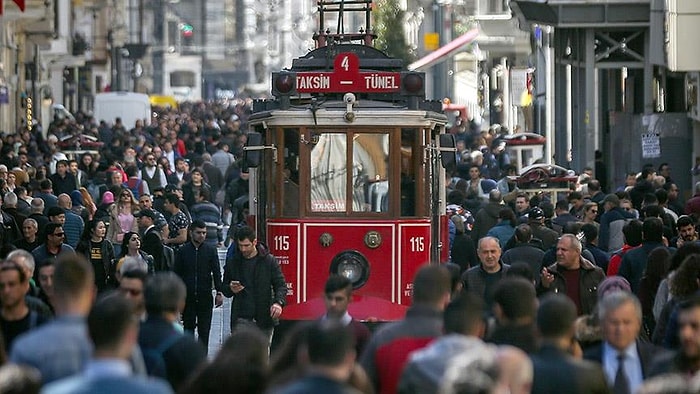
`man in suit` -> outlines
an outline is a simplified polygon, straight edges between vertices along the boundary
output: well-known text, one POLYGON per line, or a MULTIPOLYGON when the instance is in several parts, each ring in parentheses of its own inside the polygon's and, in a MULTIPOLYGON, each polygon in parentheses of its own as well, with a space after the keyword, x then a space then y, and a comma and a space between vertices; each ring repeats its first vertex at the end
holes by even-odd
POLYGON ((51 394, 100 392, 101 393, 129 393, 133 394, 160 393, 171 393, 172 391, 165 381, 133 376, 129 362, 132 352, 138 341, 139 323, 134 314, 134 305, 128 300, 120 295, 115 294, 104 298, 97 302, 88 316, 88 330, 89 336, 94 346, 94 354, 82 373, 55 382, 44 387, 44 392, 51 394))
POLYGON ((578 346, 575 342, 574 337, 575 330, 574 325, 577 318, 577 307, 571 299, 561 294, 552 294, 546 296, 542 299, 537 312, 537 326, 542 336, 542 345, 538 352, 532 355, 534 374, 532 393, 537 394, 559 393, 566 392, 570 394, 579 393, 583 394, 602 393, 610 393, 603 372, 599 366, 591 362, 574 358, 571 353, 573 347, 578 346))
POLYGON ((159 232, 155 225, 158 215, 151 209, 142 209, 134 215, 138 220, 139 229, 142 229, 142 244, 141 249, 153 257, 154 261, 155 270, 158 271, 168 270, 164 260, 163 245, 161 237, 159 232))
POLYGON ((649 368, 653 358, 663 350, 655 346, 637 341, 642 322, 642 311, 640 302, 634 294, 626 291, 615 291, 604 296, 598 303, 598 313, 603 339, 603 343, 587 349, 584 355, 586 359, 600 363, 605 373, 608 383, 615 394, 634 393, 648 376, 649 368))

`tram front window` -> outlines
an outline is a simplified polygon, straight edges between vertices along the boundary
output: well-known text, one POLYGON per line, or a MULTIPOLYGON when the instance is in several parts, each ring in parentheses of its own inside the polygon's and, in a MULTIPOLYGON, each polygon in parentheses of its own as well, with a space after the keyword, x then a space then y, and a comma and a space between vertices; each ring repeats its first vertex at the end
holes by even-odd
POLYGON ((389 156, 389 133, 321 133, 310 154, 310 195, 312 212, 346 212, 347 203, 351 205, 351 212, 389 212, 388 160, 389 156), (348 138, 352 138, 351 152, 352 158, 348 158, 348 138), (350 201, 346 201, 348 186, 352 187, 350 201))
POLYGON ((348 164, 347 159, 347 151, 346 134, 336 133, 320 133, 318 137, 318 141, 311 151, 310 156, 310 184, 311 212, 345 212, 347 186, 346 181, 348 164))
POLYGON ((388 166, 389 147, 388 145, 389 137, 387 133, 378 134, 360 133, 354 135, 353 142, 353 207, 353 212, 387 212, 389 205, 388 201, 389 197, 388 166))

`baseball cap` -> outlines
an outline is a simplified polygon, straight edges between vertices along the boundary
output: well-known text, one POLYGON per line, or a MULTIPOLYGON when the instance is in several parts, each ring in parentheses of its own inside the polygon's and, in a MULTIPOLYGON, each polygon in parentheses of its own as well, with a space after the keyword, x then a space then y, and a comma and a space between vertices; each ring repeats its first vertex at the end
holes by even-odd
POLYGON ((138 218, 146 216, 154 220, 157 218, 156 212, 151 209, 144 209, 135 213, 134 215, 137 219, 138 218))
POLYGON ((533 220, 541 220, 545 218, 544 212, 541 208, 537 207, 533 207, 529 212, 528 215, 528 219, 533 220))

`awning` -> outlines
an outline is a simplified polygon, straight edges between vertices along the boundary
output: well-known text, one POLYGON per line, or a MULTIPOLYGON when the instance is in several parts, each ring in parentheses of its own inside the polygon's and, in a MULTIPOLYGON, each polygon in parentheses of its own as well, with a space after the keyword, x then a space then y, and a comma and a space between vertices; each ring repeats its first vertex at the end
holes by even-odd
POLYGON ((428 68, 447 59, 450 56, 459 49, 475 40, 479 34, 479 29, 473 29, 468 32, 420 59, 409 65, 408 70, 415 71, 428 68))

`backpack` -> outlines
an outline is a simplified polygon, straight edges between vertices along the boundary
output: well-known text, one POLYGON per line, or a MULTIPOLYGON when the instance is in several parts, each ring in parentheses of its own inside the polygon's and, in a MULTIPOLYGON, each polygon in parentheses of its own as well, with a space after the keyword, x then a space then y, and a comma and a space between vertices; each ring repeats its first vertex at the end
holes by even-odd
POLYGON ((154 348, 142 347, 142 354, 148 375, 167 379, 167 368, 164 357, 164 353, 180 339, 182 335, 178 333, 173 333, 159 344, 158 346, 154 348))
POLYGON ((175 256, 174 253, 174 249, 167 245, 163 244, 163 261, 164 265, 163 269, 171 271, 173 269, 174 265, 175 256))

